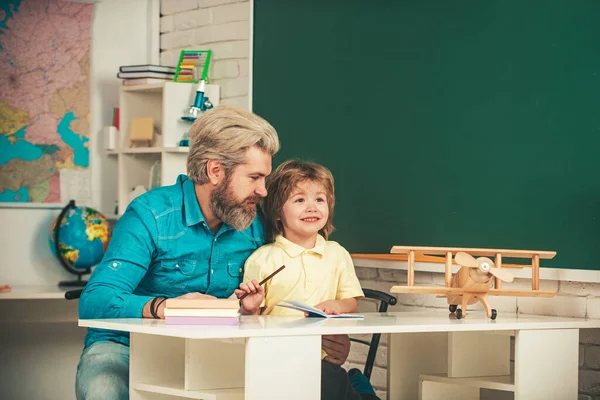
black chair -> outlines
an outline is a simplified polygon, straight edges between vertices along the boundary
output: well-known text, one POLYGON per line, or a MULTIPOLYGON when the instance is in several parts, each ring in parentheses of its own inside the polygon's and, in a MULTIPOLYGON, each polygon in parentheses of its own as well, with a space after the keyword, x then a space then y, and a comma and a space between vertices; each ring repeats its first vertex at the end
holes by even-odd
POLYGON ((70 290, 66 292, 65 293, 65 299, 68 300, 78 299, 80 296, 83 290, 84 289, 78 289, 74 290, 70 290))
MULTIPOLYGON (((372 335, 371 342, 359 339, 350 338, 351 341, 363 344, 369 346, 368 354, 363 373, 370 381, 370 379, 380 341, 381 336, 380 332, 372 335)), ((362 288, 366 299, 371 299, 375 300, 379 303, 378 312, 386 312, 389 306, 394 306, 397 302, 397 298, 387 293, 376 290, 362 288)))

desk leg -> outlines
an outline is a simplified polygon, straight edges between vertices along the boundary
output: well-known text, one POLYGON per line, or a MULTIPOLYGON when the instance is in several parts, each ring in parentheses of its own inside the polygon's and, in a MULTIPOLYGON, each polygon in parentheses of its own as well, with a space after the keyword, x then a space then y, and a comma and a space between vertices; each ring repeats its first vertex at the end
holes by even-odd
POLYGON ((559 399, 564 400, 576 400, 578 396, 578 365, 579 329, 557 329, 555 330, 525 330, 517 331, 515 339, 515 400, 559 399))
POLYGON ((388 385, 387 398, 395 400, 413 400, 419 398, 419 374, 446 373, 448 369, 448 334, 443 333, 402 333, 390 335, 388 351, 388 385))
POLYGON ((285 399, 290 400, 319 400, 321 387, 321 336, 310 336, 257 337, 248 339, 246 346, 245 363, 245 400, 285 399))

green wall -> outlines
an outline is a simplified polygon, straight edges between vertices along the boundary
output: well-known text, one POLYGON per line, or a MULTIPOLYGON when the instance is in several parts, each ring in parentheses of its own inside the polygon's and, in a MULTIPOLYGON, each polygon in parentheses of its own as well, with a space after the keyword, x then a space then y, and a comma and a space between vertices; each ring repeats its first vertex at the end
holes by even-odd
POLYGON ((331 237, 352 252, 389 252, 392 245, 453 246, 553 250, 559 252, 554 260, 542 262, 545 266, 591 269, 600 269, 600 156, 600 1, 462 1, 254 0, 253 109, 277 127, 283 146, 274 163, 290 158, 316 161, 330 167, 336 179, 336 231, 331 237))

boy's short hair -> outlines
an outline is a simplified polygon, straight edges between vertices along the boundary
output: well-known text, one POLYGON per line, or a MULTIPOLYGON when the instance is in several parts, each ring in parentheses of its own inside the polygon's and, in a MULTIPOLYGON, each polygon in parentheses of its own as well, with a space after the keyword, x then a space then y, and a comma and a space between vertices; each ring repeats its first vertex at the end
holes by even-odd
POLYGON ((283 206, 294 190, 302 183, 307 181, 317 183, 323 186, 325 190, 328 205, 329 213, 328 219, 325 225, 319 232, 326 240, 334 229, 332 222, 335 200, 334 179, 329 169, 316 163, 289 160, 279 165, 276 169, 267 179, 266 189, 268 193, 262 204, 262 208, 264 216, 267 239, 274 240, 278 235, 283 234, 283 227, 280 220, 283 206))
POLYGON ((207 164, 210 159, 219 161, 227 174, 240 164, 246 162, 246 152, 248 148, 255 146, 272 156, 279 150, 279 141, 277 133, 271 124, 259 116, 241 108, 230 106, 218 106, 206 112, 194 122, 189 132, 190 144, 187 162, 187 173, 191 180, 198 184, 208 183, 207 164))

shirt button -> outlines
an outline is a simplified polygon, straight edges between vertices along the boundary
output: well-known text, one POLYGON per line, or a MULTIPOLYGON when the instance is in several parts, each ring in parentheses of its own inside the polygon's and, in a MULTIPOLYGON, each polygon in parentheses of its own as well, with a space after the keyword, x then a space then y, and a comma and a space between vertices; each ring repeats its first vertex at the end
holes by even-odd
POLYGON ((214 274, 214 269, 211 269, 211 274, 214 274))
POLYGON ((117 267, 118 265, 115 261, 112 265, 113 267, 117 267))
POLYGON ((241 267, 239 270, 240 274, 243 270, 241 267))
POLYGON ((179 264, 177 264, 176 263, 175 268, 179 268, 179 264))
POLYGON ((217 240, 216 236, 214 239, 214 242, 218 241, 217 240))

